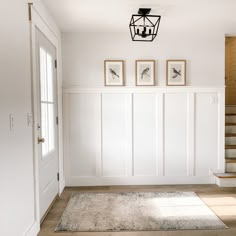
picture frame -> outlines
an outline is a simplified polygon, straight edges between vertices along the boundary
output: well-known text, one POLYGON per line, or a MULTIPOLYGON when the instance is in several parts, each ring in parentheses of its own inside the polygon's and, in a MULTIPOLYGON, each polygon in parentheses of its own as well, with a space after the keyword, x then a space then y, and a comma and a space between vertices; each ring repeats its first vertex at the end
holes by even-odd
POLYGON ((186 60, 167 60, 166 63, 166 85, 169 86, 185 86, 186 84, 186 60))
POLYGON ((122 60, 105 60, 104 63, 104 78, 105 86, 124 86, 124 61, 122 60))
POLYGON ((136 86, 154 86, 155 84, 155 60, 136 60, 135 67, 136 82, 136 86))

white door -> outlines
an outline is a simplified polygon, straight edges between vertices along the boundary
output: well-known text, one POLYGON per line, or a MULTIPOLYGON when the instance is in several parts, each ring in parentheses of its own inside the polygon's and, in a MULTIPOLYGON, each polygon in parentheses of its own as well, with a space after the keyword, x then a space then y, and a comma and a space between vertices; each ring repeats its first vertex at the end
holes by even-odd
POLYGON ((45 214, 58 193, 58 140, 57 117, 57 104, 56 81, 56 49, 44 35, 38 30, 36 30, 36 53, 37 69, 36 67, 38 82, 38 122, 37 126, 38 130, 38 151, 39 155, 38 159, 39 173, 40 217, 41 219, 45 214))

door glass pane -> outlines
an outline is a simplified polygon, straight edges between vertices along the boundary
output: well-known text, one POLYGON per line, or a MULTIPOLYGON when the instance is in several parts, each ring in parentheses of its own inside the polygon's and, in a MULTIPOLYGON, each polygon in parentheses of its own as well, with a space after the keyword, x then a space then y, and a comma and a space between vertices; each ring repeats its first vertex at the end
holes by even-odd
POLYGON ((48 129, 49 133, 48 134, 49 138, 48 149, 49 152, 53 150, 54 150, 55 146, 54 141, 54 129, 55 131, 54 123, 55 125, 54 120, 54 104, 48 104, 48 125, 49 125, 48 129))
POLYGON ((44 49, 40 48, 40 85, 41 97, 41 101, 46 101, 47 99, 47 83, 46 78, 47 80, 47 75, 46 58, 46 51, 44 49))
POLYGON ((48 101, 53 102, 53 70, 52 72, 53 68, 52 65, 53 63, 51 55, 47 54, 47 79, 48 91, 47 89, 48 95, 48 101))
POLYGON ((54 88, 53 61, 52 57, 45 49, 41 48, 40 49, 40 87, 41 93, 40 91, 41 99, 41 135, 45 140, 45 141, 42 145, 42 157, 43 159, 50 156, 48 154, 54 150, 55 148, 55 115, 54 110, 55 106, 53 96, 54 98, 54 88))
POLYGON ((41 133, 42 137, 46 140, 44 141, 46 142, 42 143, 42 155, 45 156, 48 152, 48 139, 49 141, 48 136, 49 138, 48 129, 48 112, 47 105, 48 107, 47 103, 41 103, 41 133))

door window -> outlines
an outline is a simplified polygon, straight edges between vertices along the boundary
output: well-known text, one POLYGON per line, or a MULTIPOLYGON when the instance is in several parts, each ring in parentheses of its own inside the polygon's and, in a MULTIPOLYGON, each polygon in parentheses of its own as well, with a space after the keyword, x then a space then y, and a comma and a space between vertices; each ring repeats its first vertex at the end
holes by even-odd
POLYGON ((53 71, 53 61, 52 57, 45 49, 40 47, 40 97, 41 119, 41 134, 45 141, 42 145, 42 157, 43 159, 47 157, 49 153, 55 150, 55 124, 54 103, 55 103, 54 98, 54 93, 53 78, 54 80, 53 71))

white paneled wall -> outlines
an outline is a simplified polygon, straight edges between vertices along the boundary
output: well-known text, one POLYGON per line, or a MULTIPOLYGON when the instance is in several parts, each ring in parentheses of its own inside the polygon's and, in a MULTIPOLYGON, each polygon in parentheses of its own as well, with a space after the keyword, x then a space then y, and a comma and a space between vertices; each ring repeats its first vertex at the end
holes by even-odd
POLYGON ((102 94, 102 141, 101 150, 102 158, 101 156, 102 164, 102 176, 125 176, 129 175, 130 168, 130 164, 132 161, 132 138, 131 134, 132 130, 132 125, 131 121, 132 117, 132 111, 131 94, 102 94))
POLYGON ((70 186, 93 185, 139 184, 162 184, 213 183, 212 171, 224 171, 224 166, 224 111, 224 88, 192 88, 188 87, 178 88, 154 88, 100 88, 94 89, 73 87, 64 90, 65 148, 66 185, 70 186))
POLYGON ((155 176, 157 173, 157 157, 157 126, 156 122, 157 112, 157 107, 156 98, 155 94, 134 94, 133 97, 133 158, 133 176, 155 176))
POLYGON ((218 108, 218 104, 217 106, 218 100, 217 93, 197 93, 195 100, 195 117, 196 121, 195 128, 195 175, 207 175, 210 169, 217 169, 217 162, 215 162, 217 155, 218 157, 218 151, 217 146, 219 132, 218 125, 218 120, 214 118, 217 116, 218 108))
POLYGON ((101 156, 101 95, 97 94, 71 94, 65 104, 66 105, 66 114, 67 124, 66 122, 67 142, 68 146, 66 146, 67 150, 67 154, 70 158, 70 161, 65 163, 67 167, 70 172, 71 176, 96 176, 98 171, 100 162, 97 163, 101 156))
POLYGON ((165 94, 164 99, 164 138, 163 136, 164 142, 164 150, 165 155, 164 162, 164 176, 187 176, 187 93, 172 93, 170 94, 165 94))

